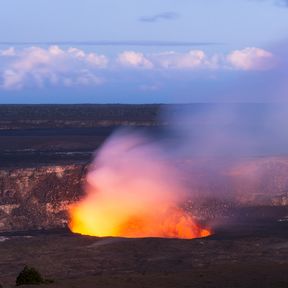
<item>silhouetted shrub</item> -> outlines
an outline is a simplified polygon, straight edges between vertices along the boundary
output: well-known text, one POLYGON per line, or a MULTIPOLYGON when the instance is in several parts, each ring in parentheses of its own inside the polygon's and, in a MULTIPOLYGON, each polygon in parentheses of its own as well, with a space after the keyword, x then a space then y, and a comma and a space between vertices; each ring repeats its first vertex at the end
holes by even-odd
POLYGON ((25 266, 23 270, 21 271, 16 280, 16 285, 18 286, 22 285, 37 284, 41 284, 45 282, 43 278, 39 272, 34 268, 26 266, 25 266))

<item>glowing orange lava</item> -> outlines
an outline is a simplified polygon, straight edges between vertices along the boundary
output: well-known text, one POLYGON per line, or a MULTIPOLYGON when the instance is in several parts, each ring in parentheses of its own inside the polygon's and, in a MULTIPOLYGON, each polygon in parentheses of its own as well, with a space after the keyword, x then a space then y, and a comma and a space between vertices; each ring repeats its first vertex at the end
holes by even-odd
POLYGON ((117 208, 115 212, 104 209, 92 209, 80 203, 71 207, 70 212, 71 217, 70 228, 72 232, 84 235, 104 237, 106 236, 139 238, 146 237, 156 237, 190 239, 210 236, 213 232, 209 229, 200 227, 200 225, 188 214, 179 209, 170 209, 165 212, 141 213, 138 215, 128 215, 124 209, 121 214, 117 208))
POLYGON ((211 234, 211 230, 200 227, 190 214, 179 208, 186 198, 186 190, 182 183, 181 176, 173 164, 166 160, 166 156, 159 147, 139 135, 118 133, 108 140, 98 152, 88 172, 86 189, 84 198, 70 207, 70 228, 73 232, 91 236, 142 237, 184 238, 189 239, 208 236, 211 234))

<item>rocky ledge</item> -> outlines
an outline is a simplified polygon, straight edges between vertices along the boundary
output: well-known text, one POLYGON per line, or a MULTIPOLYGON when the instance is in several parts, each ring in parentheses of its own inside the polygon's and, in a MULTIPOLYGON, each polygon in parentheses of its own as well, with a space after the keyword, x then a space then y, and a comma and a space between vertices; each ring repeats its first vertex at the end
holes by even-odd
POLYGON ((86 166, 81 164, 76 165, 44 166, 44 167, 7 169, 2 168, 0 171, 0 231, 10 231, 32 229, 44 229, 64 227, 67 223, 67 209, 69 205, 77 200, 81 195, 86 166))
MULTIPOLYGON (((0 168, 0 232, 30 230, 62 228, 67 226, 68 218, 67 212, 69 205, 78 200, 83 193, 87 164, 83 163, 73 164, 64 163, 56 165, 38 164, 34 166, 14 168, 10 166, 0 168)), ((199 174, 198 180, 195 177, 196 187, 190 187, 194 192, 198 190, 200 195, 207 193, 207 199, 194 197, 185 204, 185 209, 192 211, 194 215, 205 220, 209 219, 214 221, 217 217, 253 216, 254 217, 271 215, 276 212, 278 218, 285 219, 288 215, 288 157, 269 157, 257 159, 244 160, 241 165, 233 168, 222 167, 221 171, 222 179, 218 174, 214 182, 210 172, 206 174, 199 174), (224 197, 223 195, 235 195, 232 197, 224 197)))

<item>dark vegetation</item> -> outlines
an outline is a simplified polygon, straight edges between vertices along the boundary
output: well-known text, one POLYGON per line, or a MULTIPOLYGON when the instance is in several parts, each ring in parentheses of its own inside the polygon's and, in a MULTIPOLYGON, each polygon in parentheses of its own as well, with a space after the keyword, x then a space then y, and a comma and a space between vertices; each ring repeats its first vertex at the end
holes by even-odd
POLYGON ((40 273, 39 271, 32 267, 25 266, 23 270, 21 271, 16 280, 16 286, 27 285, 33 285, 46 284, 53 283, 53 281, 52 280, 44 279, 40 273))

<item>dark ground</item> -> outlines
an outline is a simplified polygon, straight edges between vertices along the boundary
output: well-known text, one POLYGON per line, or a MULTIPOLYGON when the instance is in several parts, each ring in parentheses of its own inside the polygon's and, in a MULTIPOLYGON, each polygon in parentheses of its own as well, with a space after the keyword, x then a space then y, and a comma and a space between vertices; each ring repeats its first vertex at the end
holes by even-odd
POLYGON ((23 236, 15 236, 4 242, 0 243, 0 261, 1 281, 6 288, 14 285, 16 276, 26 263, 40 270, 45 277, 56 281, 48 287, 120 287, 226 287, 281 288, 288 287, 288 222, 249 222, 228 226, 210 237, 204 239, 186 240, 149 238, 145 239, 99 238, 75 235, 65 232, 51 233, 35 235, 31 238, 23 236))
POLYGON ((0 167, 12 167, 31 166, 45 164, 60 164, 85 163, 90 161, 92 153, 100 146, 111 133, 120 127, 141 129, 157 134, 161 129, 161 124, 158 119, 159 117, 160 105, 0 105, 0 167))
POLYGON ((79 162, 87 162, 89 161, 94 150, 100 146, 104 141, 117 127, 100 127, 98 128, 62 128, 30 129, 0 130, 0 157, 1 161, 0 166, 6 166, 13 167, 39 164, 71 164, 79 162))
MULTIPOLYGON (((198 116, 219 107, 215 104, 194 103, 196 104, 174 105, 146 104, 145 105, 107 104, 99 105, 95 104, 73 105, 0 105, 0 166, 13 165, 24 166, 36 164, 58 163, 89 162, 92 152, 99 147, 108 136, 119 127, 143 129, 147 132, 156 135, 165 133, 165 128, 169 119, 174 119, 174 115, 181 115, 185 113, 195 115, 195 123, 188 123, 196 126, 199 131, 207 124, 202 123, 203 127, 199 126, 198 116), (163 117, 163 106, 165 113, 167 117, 163 117)), ((236 104, 238 113, 243 114, 248 122, 257 125, 252 127, 256 131, 261 130, 263 118, 268 105, 262 104, 247 104, 236 104)), ((234 104, 220 104, 227 109, 235 109, 234 104)))
MULTIPOLYGON (((271 288, 288 288, 288 222, 277 219, 260 218, 255 221, 252 208, 244 211, 244 215, 252 215, 254 220, 242 221, 240 217, 221 228, 216 229, 215 234, 209 238, 192 240, 162 239, 144 239, 98 238, 74 235, 67 231, 33 232, 0 235, 0 282, 5 287, 13 287, 18 274, 26 264, 36 267, 45 277, 56 281, 48 287, 97 287, 101 288, 158 287, 184 287, 271 288), (8 240, 1 242, 7 236, 8 240)), ((159 105, 43 105, 36 106, 25 105, 0 105, 0 167, 36 166, 46 164, 88 163, 94 150, 119 126, 143 128, 157 134, 163 123, 159 122, 159 105)), ((279 213, 287 216, 286 205, 279 213)))

